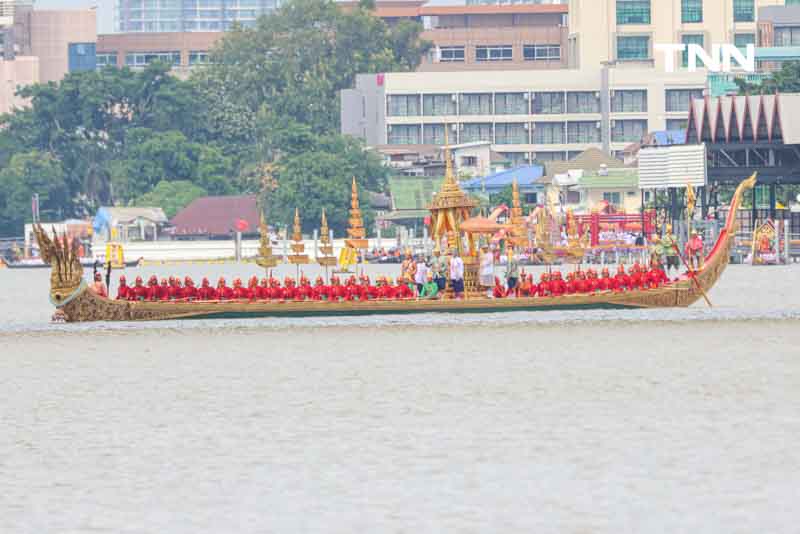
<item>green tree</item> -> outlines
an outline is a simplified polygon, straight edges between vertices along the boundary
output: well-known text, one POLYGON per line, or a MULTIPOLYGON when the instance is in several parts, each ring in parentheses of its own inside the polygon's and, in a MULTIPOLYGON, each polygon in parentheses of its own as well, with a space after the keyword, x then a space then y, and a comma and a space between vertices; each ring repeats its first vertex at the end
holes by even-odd
POLYGON ((735 79, 740 95, 755 94, 795 93, 800 92, 800 62, 795 61, 784 63, 780 70, 772 74, 772 76, 762 81, 761 84, 754 84, 748 83, 743 79, 735 79))
POLYGON ((19 153, 11 157, 8 165, 0 171, 0 232, 6 235, 20 235, 24 224, 32 219, 31 206, 33 194, 38 194, 40 201, 40 213, 42 220, 59 219, 64 216, 65 208, 69 203, 69 197, 63 171, 59 162, 51 155, 34 150, 29 152, 19 153))
POLYGON ((318 227, 321 210, 325 208, 329 224, 337 236, 343 236, 348 224, 352 178, 355 177, 359 187, 359 199, 366 229, 371 230, 375 215, 368 202, 368 191, 377 191, 385 187, 388 170, 374 153, 364 151, 361 144, 352 139, 336 135, 319 138, 313 146, 304 151, 290 154, 280 159, 275 175, 278 185, 277 189, 268 196, 267 218, 270 223, 292 225, 295 207, 300 207, 304 232, 310 233, 318 227))
POLYGON ((207 195, 206 190, 189 181, 175 180, 177 181, 161 181, 149 192, 136 199, 133 204, 136 206, 153 207, 161 207, 164 211, 167 217, 171 218, 178 212, 196 199, 207 195))
MULTIPOLYGON (((339 119, 339 91, 352 86, 358 73, 413 70, 419 63, 422 55, 432 44, 420 40, 421 26, 417 23, 404 23, 393 29, 370 12, 371 6, 365 3, 345 12, 333 0, 289 0, 269 16, 261 17, 254 28, 237 27, 226 33, 213 50, 211 67, 196 76, 202 81, 204 104, 226 116, 234 115, 238 122, 247 123, 264 106, 276 114, 287 116, 321 134, 337 132, 339 119)), ((217 131, 222 127, 223 121, 215 121, 217 131)))

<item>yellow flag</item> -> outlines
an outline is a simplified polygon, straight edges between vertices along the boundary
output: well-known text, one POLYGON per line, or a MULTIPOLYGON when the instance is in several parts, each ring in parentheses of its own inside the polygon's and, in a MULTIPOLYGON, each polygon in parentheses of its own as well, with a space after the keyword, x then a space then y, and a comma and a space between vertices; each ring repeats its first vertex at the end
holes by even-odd
POLYGON ((695 207, 696 201, 696 196, 695 191, 691 183, 687 182, 686 189, 687 187, 687 210, 689 213, 693 212, 695 207))

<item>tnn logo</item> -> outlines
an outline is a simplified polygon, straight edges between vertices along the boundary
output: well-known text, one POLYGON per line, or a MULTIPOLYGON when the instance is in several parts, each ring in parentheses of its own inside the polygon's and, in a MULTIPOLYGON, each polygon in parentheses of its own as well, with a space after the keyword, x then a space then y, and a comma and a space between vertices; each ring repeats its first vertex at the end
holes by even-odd
POLYGON ((746 55, 737 46, 730 44, 714 44, 710 56, 701 45, 694 44, 654 44, 655 51, 664 52, 665 62, 665 71, 670 73, 675 71, 675 52, 687 52, 687 70, 694 73, 698 67, 698 62, 702 63, 710 72, 733 72, 732 63, 735 58, 739 69, 751 73, 755 72, 755 46, 751 44, 746 45, 746 55))

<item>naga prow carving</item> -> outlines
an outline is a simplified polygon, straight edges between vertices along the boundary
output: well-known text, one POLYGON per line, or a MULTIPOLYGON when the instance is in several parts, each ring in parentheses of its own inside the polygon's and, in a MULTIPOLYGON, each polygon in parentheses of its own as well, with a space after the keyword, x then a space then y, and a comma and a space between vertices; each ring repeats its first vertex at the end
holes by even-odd
POLYGON ((70 245, 66 235, 59 236, 53 227, 53 237, 52 241, 41 225, 37 224, 32 228, 39 246, 42 260, 51 265, 50 290, 50 297, 53 304, 58 307, 62 306, 84 285, 83 276, 83 270, 78 253, 79 242, 74 239, 70 245))

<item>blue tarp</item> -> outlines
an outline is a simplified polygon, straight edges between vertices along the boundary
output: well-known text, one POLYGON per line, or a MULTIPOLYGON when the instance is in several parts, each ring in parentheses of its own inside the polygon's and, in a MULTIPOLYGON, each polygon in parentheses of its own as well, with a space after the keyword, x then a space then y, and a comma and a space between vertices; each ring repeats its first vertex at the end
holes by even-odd
POLYGON ((93 229, 95 233, 99 233, 106 229, 106 228, 110 227, 112 218, 111 214, 107 208, 101 207, 97 212, 95 217, 93 221, 93 229))
POLYGON ((521 191, 526 192, 532 192, 541 190, 543 186, 537 182, 544 175, 544 170, 542 166, 538 165, 523 165, 504 171, 499 172, 485 177, 476 178, 459 183, 464 190, 475 193, 485 192, 491 194, 495 194, 512 185, 512 181, 516 180, 521 191))

